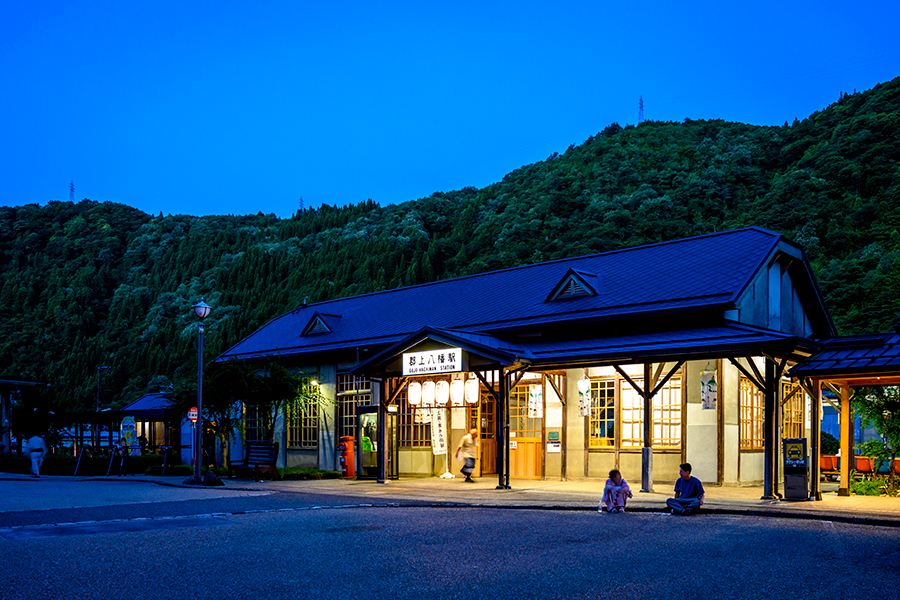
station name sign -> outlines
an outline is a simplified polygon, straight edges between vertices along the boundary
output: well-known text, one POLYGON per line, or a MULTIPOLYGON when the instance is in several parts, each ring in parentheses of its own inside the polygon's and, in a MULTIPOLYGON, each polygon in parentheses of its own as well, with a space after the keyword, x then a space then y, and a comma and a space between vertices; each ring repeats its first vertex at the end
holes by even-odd
POLYGON ((462 372, 462 348, 445 348, 443 349, 406 353, 402 353, 402 371, 404 376, 440 374, 458 372, 462 372))

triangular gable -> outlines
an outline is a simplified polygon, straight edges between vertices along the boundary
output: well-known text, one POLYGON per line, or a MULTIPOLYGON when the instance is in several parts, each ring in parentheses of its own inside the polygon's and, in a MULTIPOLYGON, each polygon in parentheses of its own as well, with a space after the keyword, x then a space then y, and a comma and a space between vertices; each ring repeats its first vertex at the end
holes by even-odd
POLYGON ((341 317, 338 315, 326 315, 316 312, 310 319, 300 335, 304 336, 332 332, 332 327, 326 322, 326 317, 330 317, 334 319, 341 317))
POLYGON ((599 277, 595 274, 570 268, 563 277, 550 292, 545 301, 548 302, 569 298, 588 296, 597 296, 600 285, 599 277))

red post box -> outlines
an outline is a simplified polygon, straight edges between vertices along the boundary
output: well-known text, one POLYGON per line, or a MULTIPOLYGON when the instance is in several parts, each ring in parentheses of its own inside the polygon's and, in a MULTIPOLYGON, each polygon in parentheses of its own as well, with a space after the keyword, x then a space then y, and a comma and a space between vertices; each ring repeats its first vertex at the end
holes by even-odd
POLYGON ((341 469, 343 474, 343 478, 351 478, 355 477, 355 461, 354 440, 354 436, 343 436, 339 438, 340 459, 341 469))

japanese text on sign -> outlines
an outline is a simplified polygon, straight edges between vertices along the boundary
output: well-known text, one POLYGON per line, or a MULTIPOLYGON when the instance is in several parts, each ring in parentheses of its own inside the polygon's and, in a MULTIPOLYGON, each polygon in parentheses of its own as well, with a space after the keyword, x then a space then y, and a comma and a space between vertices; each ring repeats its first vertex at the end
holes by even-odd
POLYGON ((403 353, 402 358, 403 366, 403 376, 458 372, 462 371, 462 352, 460 348, 444 348, 444 349, 424 351, 420 352, 403 353))

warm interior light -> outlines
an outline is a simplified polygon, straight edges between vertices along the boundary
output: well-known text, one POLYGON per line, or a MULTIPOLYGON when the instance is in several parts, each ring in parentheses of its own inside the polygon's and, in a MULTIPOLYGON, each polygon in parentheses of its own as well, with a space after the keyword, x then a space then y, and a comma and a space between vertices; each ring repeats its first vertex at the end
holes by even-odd
POLYGON ((449 400, 450 394, 450 383, 444 380, 436 382, 436 396, 435 394, 436 403, 440 405, 446 405, 449 400))
POLYGON ((455 379, 450 384, 450 396, 452 405, 457 406, 462 405, 464 401, 464 382, 460 379, 455 379))
POLYGON ((470 379, 465 382, 465 401, 470 404, 477 404, 479 397, 480 385, 478 379, 470 379))
POLYGON ((421 403, 422 395, 422 387, 420 383, 416 382, 411 382, 408 386, 407 395, 407 399, 408 403, 412 406, 417 406, 421 403))
POLYGON ((433 381, 427 380, 422 383, 422 400, 423 406, 433 406, 435 403, 435 382, 433 381))

